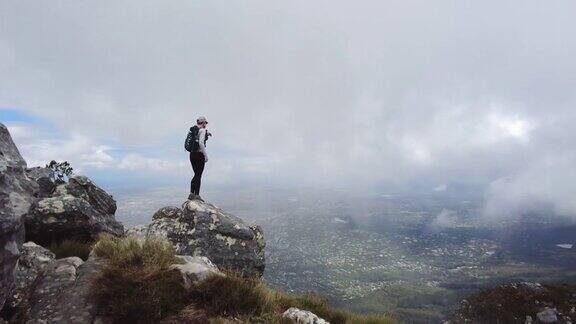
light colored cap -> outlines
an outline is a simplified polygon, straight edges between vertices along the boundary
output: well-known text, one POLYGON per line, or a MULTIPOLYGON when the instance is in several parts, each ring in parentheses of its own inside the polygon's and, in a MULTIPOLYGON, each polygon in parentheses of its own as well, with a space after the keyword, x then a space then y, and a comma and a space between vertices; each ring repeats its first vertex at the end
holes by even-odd
POLYGON ((207 119, 203 116, 201 116, 197 118, 197 123, 200 123, 207 122, 207 119))

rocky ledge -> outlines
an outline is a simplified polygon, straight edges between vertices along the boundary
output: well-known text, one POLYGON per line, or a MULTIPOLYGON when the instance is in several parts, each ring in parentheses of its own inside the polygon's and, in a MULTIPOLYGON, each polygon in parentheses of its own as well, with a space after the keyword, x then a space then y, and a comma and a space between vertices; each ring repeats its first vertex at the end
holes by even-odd
POLYGON ((212 204, 198 200, 188 200, 182 204, 182 208, 174 207, 163 207, 152 216, 152 222, 147 226, 142 226, 131 229, 129 233, 146 236, 151 235, 159 236, 167 239, 175 246, 177 254, 195 256, 205 256, 221 269, 229 269, 247 276, 262 276, 265 266, 264 250, 265 244, 262 229, 256 225, 248 225, 241 219, 225 212, 212 204))
POLYGON ((58 185, 50 195, 33 202, 29 212, 25 217, 26 239, 42 245, 46 245, 66 239, 80 241, 94 241, 100 233, 105 232, 119 236, 125 232, 122 224, 115 220, 116 203, 114 199, 85 176, 75 176, 70 179, 68 183, 58 185))

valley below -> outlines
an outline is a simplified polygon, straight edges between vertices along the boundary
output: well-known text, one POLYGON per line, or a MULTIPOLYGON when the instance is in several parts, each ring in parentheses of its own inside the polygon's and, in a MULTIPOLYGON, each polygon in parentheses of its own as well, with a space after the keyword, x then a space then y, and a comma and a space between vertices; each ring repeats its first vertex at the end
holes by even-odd
MULTIPOLYGON (((576 224, 545 212, 514 217, 503 215, 497 219, 487 219, 482 216, 482 200, 436 194, 424 195, 401 195, 382 192, 368 195, 355 195, 335 190, 283 189, 219 190, 208 188, 204 197, 227 211, 263 228, 267 245, 265 279, 270 285, 292 292, 314 291, 326 297, 333 305, 364 313, 391 312, 399 318, 415 322, 438 322, 456 306, 459 300, 482 289, 504 283, 522 281, 547 282, 576 282, 576 224)), ((144 192, 124 191, 116 189, 119 208, 117 218, 128 226, 146 223, 157 209, 166 205, 177 205, 187 193, 173 188, 162 188, 144 192)))

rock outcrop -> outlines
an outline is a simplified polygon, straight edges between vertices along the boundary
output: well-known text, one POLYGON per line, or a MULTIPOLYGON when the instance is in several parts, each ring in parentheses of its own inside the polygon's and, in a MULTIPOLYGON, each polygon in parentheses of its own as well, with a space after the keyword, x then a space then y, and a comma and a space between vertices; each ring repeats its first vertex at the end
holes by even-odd
MULTIPOLYGON (((31 323, 92 323, 96 321, 97 315, 96 305, 91 301, 89 294, 92 281, 98 273, 104 262, 92 256, 84 263, 80 258, 74 257, 59 259, 49 264, 44 272, 38 279, 34 288, 30 293, 28 303, 28 316, 31 323)), ((107 322, 102 320, 100 322, 107 322)))
POLYGON ((24 228, 22 225, 22 218, 27 212, 33 200, 33 194, 38 191, 38 185, 27 177, 26 172, 26 163, 20 154, 7 129, 3 124, 0 124, 0 308, 2 308, 7 297, 14 287, 14 270, 19 254, 18 246, 23 243, 24 237, 24 228))
POLYGON ((291 307, 282 314, 283 318, 290 320, 294 323, 301 324, 330 324, 328 322, 309 311, 299 309, 295 307, 291 307))
POLYGON ((175 207, 165 207, 161 209, 154 215, 152 223, 147 226, 134 229, 130 232, 134 234, 147 235, 155 235, 167 238, 175 247, 178 254, 193 256, 203 256, 208 257, 220 270, 229 269, 247 276, 262 276, 265 266, 264 251, 265 243, 261 228, 255 225, 249 226, 241 219, 225 212, 212 204, 196 200, 188 200, 182 205, 182 209, 175 207))
MULTIPOLYGON (((22 245, 22 253, 15 272, 17 280, 17 287, 8 299, 7 304, 9 313, 4 310, 4 316, 10 315, 11 322, 42 323, 92 323, 96 321, 97 317, 96 307, 89 297, 91 282, 98 273, 103 265, 103 261, 92 255, 86 262, 77 257, 69 257, 55 260, 54 254, 46 249, 32 242, 27 242, 22 245)), ((101 319, 100 323, 106 323, 105 319, 101 319)))
MULTIPOLYGON (((6 127, 0 123, 0 309, 2 309, 8 296, 12 296, 11 304, 19 303, 18 296, 13 295, 15 272, 15 268, 20 252, 21 246, 25 239, 45 246, 51 243, 69 239, 88 241, 94 240, 100 232, 107 232, 116 235, 124 235, 123 225, 114 219, 116 204, 113 198, 87 178, 82 176, 72 177, 68 183, 59 184, 54 181, 54 175, 51 169, 43 167, 36 167, 28 169, 25 161, 20 154, 6 127)), ((18 293, 26 285, 29 276, 34 277, 39 268, 30 249, 42 254, 37 247, 30 244, 22 247, 26 253, 18 273, 18 293)), ((41 259, 50 255, 46 253, 41 259)))
POLYGON ((27 242, 22 245, 22 253, 16 270, 17 286, 13 293, 8 300, 11 314, 10 322, 43 323, 107 323, 106 318, 98 318, 96 306, 89 296, 92 281, 99 272, 104 263, 92 254, 86 262, 77 257, 70 257, 59 259, 54 259, 54 254, 42 247, 32 242, 27 242))
POLYGON ((12 293, 7 300, 6 305, 12 313, 20 308, 26 307, 22 305, 28 302, 27 298, 30 294, 34 283, 41 274, 43 273, 47 266, 54 262, 55 258, 55 255, 47 249, 32 242, 26 242, 21 247, 21 253, 15 272, 15 278, 16 286, 12 293))
POLYGON ((84 176, 75 176, 70 179, 68 183, 61 185, 56 188, 57 193, 61 196, 70 195, 83 199, 89 203, 96 211, 103 215, 114 215, 117 208, 116 202, 113 197, 97 186, 89 179, 84 176))
POLYGON ((180 272, 182 276, 183 280, 184 287, 189 290, 193 283, 204 280, 213 275, 223 275, 213 263, 207 258, 198 256, 194 257, 190 256, 178 256, 182 263, 170 265, 170 269, 176 270, 180 272))
POLYGON ((94 241, 100 233, 105 232, 118 236, 123 235, 124 231, 122 224, 115 220, 114 215, 116 208, 116 204, 113 198, 86 177, 82 176, 75 176, 70 179, 68 183, 58 185, 54 190, 51 196, 40 199, 31 206, 30 211, 25 218, 26 239, 42 245, 46 245, 55 242, 59 242, 64 239, 68 239, 80 241, 94 241))
POLYGON ((38 184, 38 190, 35 194, 36 197, 41 198, 50 197, 55 189, 56 188, 56 184, 54 180, 54 172, 50 169, 46 167, 35 167, 26 169, 26 174, 28 178, 34 181, 38 184))

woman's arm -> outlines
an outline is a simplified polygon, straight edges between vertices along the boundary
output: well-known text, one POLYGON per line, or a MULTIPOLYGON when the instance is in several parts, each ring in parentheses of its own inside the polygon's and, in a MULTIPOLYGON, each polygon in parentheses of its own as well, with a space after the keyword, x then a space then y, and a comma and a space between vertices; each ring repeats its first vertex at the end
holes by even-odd
POLYGON ((198 141, 199 143, 199 151, 202 152, 205 158, 205 162, 209 161, 208 160, 208 157, 206 151, 205 145, 206 133, 207 132, 205 128, 200 128, 199 131, 198 141))

